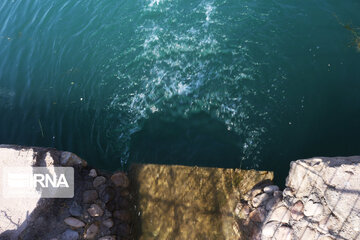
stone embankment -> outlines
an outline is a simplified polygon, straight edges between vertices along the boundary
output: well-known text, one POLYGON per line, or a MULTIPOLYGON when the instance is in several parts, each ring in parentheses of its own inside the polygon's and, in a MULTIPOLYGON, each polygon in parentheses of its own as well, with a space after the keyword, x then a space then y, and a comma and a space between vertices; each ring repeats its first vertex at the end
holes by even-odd
POLYGON ((360 240, 360 157, 314 158, 292 162, 284 191, 272 184, 273 173, 264 171, 176 166, 172 165, 134 164, 129 174, 122 172, 111 173, 89 168, 86 162, 74 154, 50 149, 0 145, 0 167, 73 166, 75 173, 75 192, 73 198, 46 199, 38 198, 9 200, 0 194, 0 240, 17 239, 29 240, 36 239, 59 240, 92 239, 106 240, 145 239, 173 240, 177 239, 282 240, 360 240))
POLYGON ((335 239, 360 240, 360 157, 349 157, 327 158, 323 157, 296 161, 291 163, 290 172, 286 182, 286 187, 281 193, 276 186, 256 186, 238 202, 234 211, 236 218, 233 228, 240 239, 283 240, 330 240, 335 239))

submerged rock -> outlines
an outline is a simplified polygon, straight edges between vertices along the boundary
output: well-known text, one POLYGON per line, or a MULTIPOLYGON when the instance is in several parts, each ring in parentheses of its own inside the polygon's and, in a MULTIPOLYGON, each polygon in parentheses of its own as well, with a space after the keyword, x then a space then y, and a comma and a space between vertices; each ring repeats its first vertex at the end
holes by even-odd
POLYGON ((85 226, 85 223, 80 220, 73 217, 69 217, 65 219, 64 218, 64 222, 68 225, 74 228, 80 228, 85 226))
POLYGON ((95 169, 91 169, 89 173, 89 176, 92 177, 97 177, 97 173, 95 169))
POLYGON ((87 210, 92 217, 95 217, 102 216, 104 212, 100 206, 96 204, 92 204, 88 210, 87 210))
POLYGON ((93 186, 96 188, 105 183, 106 182, 106 178, 102 176, 99 176, 95 178, 93 182, 93 186))
POLYGON ((99 230, 99 227, 95 224, 91 224, 87 229, 84 236, 85 239, 94 239, 96 236, 99 230))
POLYGON ((111 177, 112 182, 113 182, 116 187, 121 187, 126 188, 128 187, 130 182, 127 176, 124 172, 116 172, 118 173, 114 173, 111 177))
POLYGON ((69 229, 65 231, 61 236, 61 240, 78 240, 79 238, 79 233, 73 230, 72 230, 69 229))

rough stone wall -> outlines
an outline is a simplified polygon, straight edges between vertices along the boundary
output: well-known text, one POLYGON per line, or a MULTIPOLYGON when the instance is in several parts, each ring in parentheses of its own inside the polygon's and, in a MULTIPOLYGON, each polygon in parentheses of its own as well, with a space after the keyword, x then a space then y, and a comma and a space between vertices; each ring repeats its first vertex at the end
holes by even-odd
POLYGON ((347 239, 360 240, 360 157, 344 157, 328 158, 322 157, 303 160, 299 160, 291 163, 290 172, 286 182, 286 187, 283 192, 283 200, 274 205, 266 218, 261 231, 261 239, 266 240, 270 239, 281 240, 296 240, 300 239, 305 240, 319 239, 317 240, 347 239))

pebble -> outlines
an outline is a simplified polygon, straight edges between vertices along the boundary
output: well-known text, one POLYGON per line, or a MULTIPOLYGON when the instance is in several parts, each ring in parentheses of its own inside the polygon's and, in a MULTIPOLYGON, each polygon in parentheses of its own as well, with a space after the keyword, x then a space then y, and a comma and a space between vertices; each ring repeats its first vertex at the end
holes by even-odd
POLYGON ((99 227, 95 224, 91 224, 86 231, 84 238, 87 239, 94 239, 97 234, 99 230, 99 227))
POLYGON ((106 188, 102 191, 100 195, 100 199, 105 203, 107 203, 112 200, 114 199, 115 195, 115 190, 113 188, 109 187, 106 188))
POLYGON ((116 236, 105 236, 98 239, 99 240, 116 240, 116 236))
POLYGON ((87 210, 92 217, 95 217, 102 216, 104 212, 99 205, 95 204, 92 204, 87 210))
POLYGON ((106 182, 106 178, 102 176, 99 176, 95 178, 93 182, 93 186, 96 188, 105 183, 106 182))
POLYGON ((282 199, 283 195, 283 192, 281 191, 274 191, 273 194, 274 197, 280 199, 282 199))
POLYGON ((124 172, 116 172, 118 173, 114 173, 111 177, 112 182, 113 182, 116 187, 121 187, 126 188, 128 187, 130 183, 128 178, 124 172))
POLYGON ((280 223, 276 222, 269 222, 263 227, 262 232, 262 236, 269 238, 272 238, 274 236, 275 232, 280 225, 280 223))
POLYGON ((274 192, 279 190, 279 187, 275 185, 270 185, 265 187, 264 187, 263 191, 266 193, 270 194, 274 192))
POLYGON ((283 223, 289 223, 290 219, 290 212, 285 206, 281 206, 277 208, 276 208, 271 214, 268 221, 275 221, 283 223))
POLYGON ((291 228, 284 226, 280 226, 277 230, 274 235, 274 239, 279 240, 292 240, 293 238, 292 239, 293 232, 291 228))
POLYGON ((92 177, 97 177, 97 173, 95 169, 91 169, 89 173, 89 176, 92 177))
POLYGON ((73 230, 69 229, 67 230, 66 231, 62 233, 61 238, 61 240, 75 240, 79 239, 79 233, 73 230))
POLYGON ((110 218, 105 220, 101 223, 108 228, 109 228, 113 227, 114 223, 112 219, 110 218))
POLYGON ((299 239, 302 240, 304 240, 317 239, 316 235, 317 235, 315 231, 312 229, 308 227, 307 227, 304 232, 299 239))
POLYGON ((294 197, 293 196, 293 191, 289 188, 285 188, 283 191, 283 195, 286 196, 294 197))
POLYGON ((304 215, 303 213, 304 207, 303 203, 301 201, 297 201, 291 208, 290 210, 292 219, 297 220, 297 221, 301 219, 304 215))
POLYGON ((64 218, 64 222, 68 225, 74 228, 80 228, 85 226, 85 223, 80 220, 77 219, 73 217, 69 217, 65 219, 64 218))
POLYGON ((268 200, 270 196, 266 193, 261 193, 263 194, 257 195, 257 196, 253 198, 252 202, 252 206, 255 208, 260 207, 258 206, 264 205, 267 200, 268 200))
POLYGON ((96 190, 86 190, 83 194, 83 202, 86 203, 90 203, 94 201, 98 198, 98 194, 96 190))
POLYGON ((249 214, 249 216, 250 220, 256 222, 264 222, 264 221, 266 217, 266 212, 264 208, 258 208, 254 210, 249 214))
POLYGON ((122 222, 130 222, 131 218, 130 212, 126 210, 118 210, 113 213, 113 216, 118 219, 122 222))
POLYGON ((81 216, 82 212, 82 207, 79 205, 74 201, 70 207, 69 209, 69 213, 73 216, 77 217, 81 216))
POLYGON ((266 204, 266 210, 269 211, 273 209, 280 200, 281 199, 277 198, 274 197, 270 199, 266 204))
POLYGON ((251 191, 251 198, 253 198, 262 193, 262 189, 258 188, 254 189, 251 191))
POLYGON ((306 204, 305 202, 304 211, 304 215, 310 217, 314 216, 315 217, 321 215, 323 212, 323 206, 319 203, 315 203, 311 200, 309 200, 306 204))

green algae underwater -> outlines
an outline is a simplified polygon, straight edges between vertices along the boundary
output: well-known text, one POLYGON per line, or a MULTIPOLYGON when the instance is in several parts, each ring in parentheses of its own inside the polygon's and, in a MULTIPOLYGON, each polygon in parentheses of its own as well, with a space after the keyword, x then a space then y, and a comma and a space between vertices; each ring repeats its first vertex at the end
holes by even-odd
POLYGON ((81 0, 74 1, 7 0, 0 2, 0 45, 0 143, 51 147, 76 153, 98 168, 109 169, 127 168, 132 162, 195 165, 201 166, 269 170, 275 171, 275 180, 279 183, 285 181, 291 160, 316 156, 358 155, 360 147, 358 137, 360 133, 360 57, 359 50, 360 2, 356 0, 338 1, 332 0, 310 1, 261 0, 253 1, 217 0, 163 0, 109 1, 81 0))

